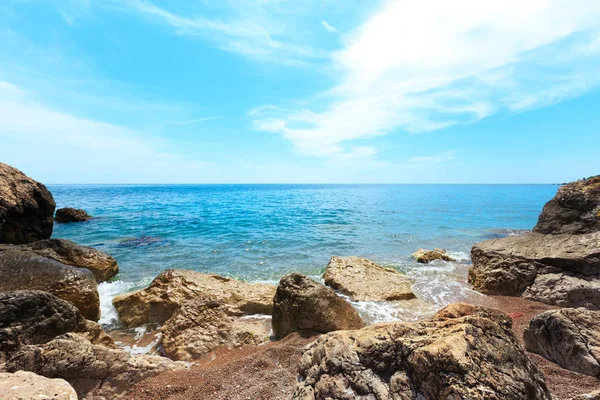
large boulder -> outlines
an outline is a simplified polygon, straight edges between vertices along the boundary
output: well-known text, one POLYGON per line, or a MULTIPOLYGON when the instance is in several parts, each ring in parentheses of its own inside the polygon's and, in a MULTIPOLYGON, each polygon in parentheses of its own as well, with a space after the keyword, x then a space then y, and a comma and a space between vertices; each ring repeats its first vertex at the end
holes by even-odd
POLYGON ((537 353, 567 369, 592 376, 600 376, 600 312, 581 309, 562 309, 547 311, 533 318, 525 330, 523 335, 526 348, 530 351, 537 353))
POLYGON ((446 250, 440 249, 429 250, 425 249, 420 249, 412 254, 412 258, 414 258, 417 262, 425 264, 429 263, 436 260, 449 261, 456 261, 455 259, 447 254, 446 250))
POLYGON ((10 372, 21 370, 34 371, 38 374, 50 378, 59 378, 64 379, 74 387, 80 397, 115 399, 123 398, 127 390, 137 382, 169 370, 179 370, 187 368, 187 363, 175 362, 163 357, 155 356, 133 356, 123 350, 111 349, 98 345, 94 345, 80 335, 68 333, 54 339, 46 344, 37 346, 31 345, 21 347, 6 364, 6 368, 10 372))
POLYGON ((256 345, 268 342, 271 325, 271 319, 264 317, 247 316, 238 309, 227 305, 220 301, 209 296, 200 296, 194 299, 185 301, 161 329, 162 336, 161 340, 162 346, 166 354, 173 359, 187 361, 199 358, 220 346, 231 348, 247 345, 256 345))
POLYGON ((302 400, 349 399, 412 399, 435 400, 439 399, 506 400, 548 400, 552 398, 542 374, 525 353, 511 329, 511 318, 499 312, 460 304, 436 316, 433 320, 417 323, 393 323, 370 326, 360 330, 335 332, 323 335, 307 348, 300 361, 300 381, 292 398, 302 400))
POLYGON ((70 265, 76 267, 89 269, 94 275, 98 283, 106 281, 117 274, 119 270, 116 260, 107 254, 91 247, 83 246, 68 240, 62 239, 48 239, 27 244, 17 245, 12 245, 8 244, 0 245, 0 252, 11 250, 22 250, 31 251, 39 255, 59 262, 63 264, 70 265))
POLYGON ((275 337, 281 338, 295 331, 311 331, 324 333, 332 331, 347 329, 358 329, 363 327, 364 323, 357 312, 350 303, 335 294, 333 290, 303 275, 296 273, 291 273, 281 279, 273 301, 272 327, 275 337))
POLYGON ((383 267, 369 260, 358 257, 338 257, 336 256, 331 258, 323 277, 325 284, 342 293, 349 296, 353 301, 384 301, 407 300, 415 298, 415 294, 411 291, 411 282, 405 275, 393 269, 383 267))
POLYGON ((74 304, 85 318, 96 321, 99 319, 100 314, 99 295, 97 289, 97 284, 90 270, 74 267, 40 256, 32 251, 21 251, 9 250, 0 253, 0 291, 33 290, 40 290, 49 292, 62 299, 74 304))
POLYGON ((581 180, 564 185, 559 188, 556 196, 545 205, 537 223, 533 230, 536 232, 546 234, 580 234, 600 231, 600 175, 587 179, 581 180))
POLYGON ((0 162, 0 243, 6 243, 21 244, 50 238, 53 226, 53 216, 55 208, 55 203, 51 194, 44 185, 30 178, 18 170, 0 162))
POLYGON ((48 399, 59 400, 78 400, 77 394, 71 385, 63 379, 52 379, 44 377, 28 371, 19 371, 12 373, 0 372, 0 392, 3 400, 44 400, 48 399))
POLYGON ((473 246, 471 254, 473 265, 469 272, 469 279, 475 289, 484 293, 517 296, 522 296, 529 299, 565 307, 585 307, 591 309, 600 309, 600 232, 580 235, 547 235, 532 233, 521 236, 514 236, 482 242, 473 246))
POLYGON ((90 215, 84 210, 72 208, 61 208, 56 211, 55 220, 58 224, 59 223, 84 222, 92 219, 92 216, 90 215))
POLYGON ((161 324, 171 317, 176 310, 185 300, 189 300, 202 295, 209 295, 248 314, 271 314, 275 286, 266 284, 252 284, 213 274, 206 274, 188 270, 169 269, 164 271, 154 279, 148 288, 115 297, 113 303, 117 310, 121 321, 130 327, 149 323, 157 323, 161 324))

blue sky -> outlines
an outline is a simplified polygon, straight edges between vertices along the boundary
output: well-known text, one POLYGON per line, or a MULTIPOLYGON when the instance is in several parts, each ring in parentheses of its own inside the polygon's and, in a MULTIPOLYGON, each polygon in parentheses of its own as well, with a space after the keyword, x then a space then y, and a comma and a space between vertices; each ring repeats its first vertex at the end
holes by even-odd
POLYGON ((290 183, 313 182, 418 183, 533 183, 562 182, 600 173, 600 2, 596 0, 458 1, 246 0, 3 0, 0 4, 0 159, 47 183, 290 183))

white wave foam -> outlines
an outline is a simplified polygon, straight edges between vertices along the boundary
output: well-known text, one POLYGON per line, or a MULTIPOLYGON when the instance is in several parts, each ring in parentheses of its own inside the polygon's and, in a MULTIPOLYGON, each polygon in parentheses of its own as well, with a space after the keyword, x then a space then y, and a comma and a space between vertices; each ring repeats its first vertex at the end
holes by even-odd
MULTIPOLYGON (((133 355, 139 355, 150 354, 157 347, 159 343, 161 338, 160 332, 153 341, 149 342, 146 346, 142 346, 137 344, 127 345, 120 341, 116 341, 117 346, 124 350, 133 355)), ((136 336, 135 338, 139 340, 141 336, 138 339, 136 331, 136 336)))
POLYGON ((119 325, 119 320, 117 311, 113 305, 112 300, 117 295, 126 292, 134 286, 133 284, 120 281, 116 281, 112 282, 103 282, 98 285, 98 290, 100 299, 101 317, 98 323, 106 330, 110 330, 115 328, 119 325))

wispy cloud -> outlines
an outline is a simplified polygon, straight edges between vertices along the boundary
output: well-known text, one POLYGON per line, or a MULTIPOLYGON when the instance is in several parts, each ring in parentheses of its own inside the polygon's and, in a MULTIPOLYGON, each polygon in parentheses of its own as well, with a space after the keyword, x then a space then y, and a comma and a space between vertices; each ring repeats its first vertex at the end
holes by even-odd
POLYGON ((183 121, 174 122, 173 124, 176 125, 188 125, 203 122, 221 119, 223 117, 219 116, 209 116, 211 117, 206 117, 189 120, 183 121))
POLYGON ((474 0, 459 0, 452 2, 429 0, 420 2, 388 1, 359 28, 344 37, 346 47, 333 55, 332 69, 339 72, 340 80, 328 92, 318 94, 322 108, 258 108, 251 114, 255 129, 285 135, 302 153, 329 157, 355 151, 351 141, 369 138, 401 130, 416 133, 444 128, 455 124, 475 121, 500 112, 520 112, 553 104, 586 92, 600 83, 600 2, 593 0, 575 2, 564 0, 548 0, 485 2, 474 0))
POLYGON ((339 33, 338 29, 337 29, 331 25, 326 21, 325 20, 321 20, 321 23, 322 25, 325 29, 326 30, 331 33, 339 33))

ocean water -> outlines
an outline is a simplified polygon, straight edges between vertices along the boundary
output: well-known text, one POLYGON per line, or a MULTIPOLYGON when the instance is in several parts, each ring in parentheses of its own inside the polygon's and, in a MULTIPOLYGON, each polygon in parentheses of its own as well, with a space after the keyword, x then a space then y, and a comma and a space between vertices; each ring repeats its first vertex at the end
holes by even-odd
POLYGON ((120 274, 111 282, 100 285, 103 317, 101 323, 114 326, 116 315, 110 305, 113 295, 145 286, 165 268, 181 268, 215 273, 255 282, 275 282, 288 272, 296 271, 318 278, 332 255, 362 256, 406 273, 412 278, 419 301, 399 308, 384 304, 356 303, 356 307, 370 320, 417 319, 451 302, 478 295, 470 290, 466 282, 470 248, 477 241, 518 233, 533 228, 544 203, 554 196, 558 187, 554 185, 151 185, 49 185, 58 207, 81 207, 97 218, 85 223, 55 225, 53 237, 64 238, 105 251, 115 257, 120 267, 120 274), (428 265, 417 264, 409 256, 420 247, 446 249, 459 260, 455 263, 436 262, 428 265))

